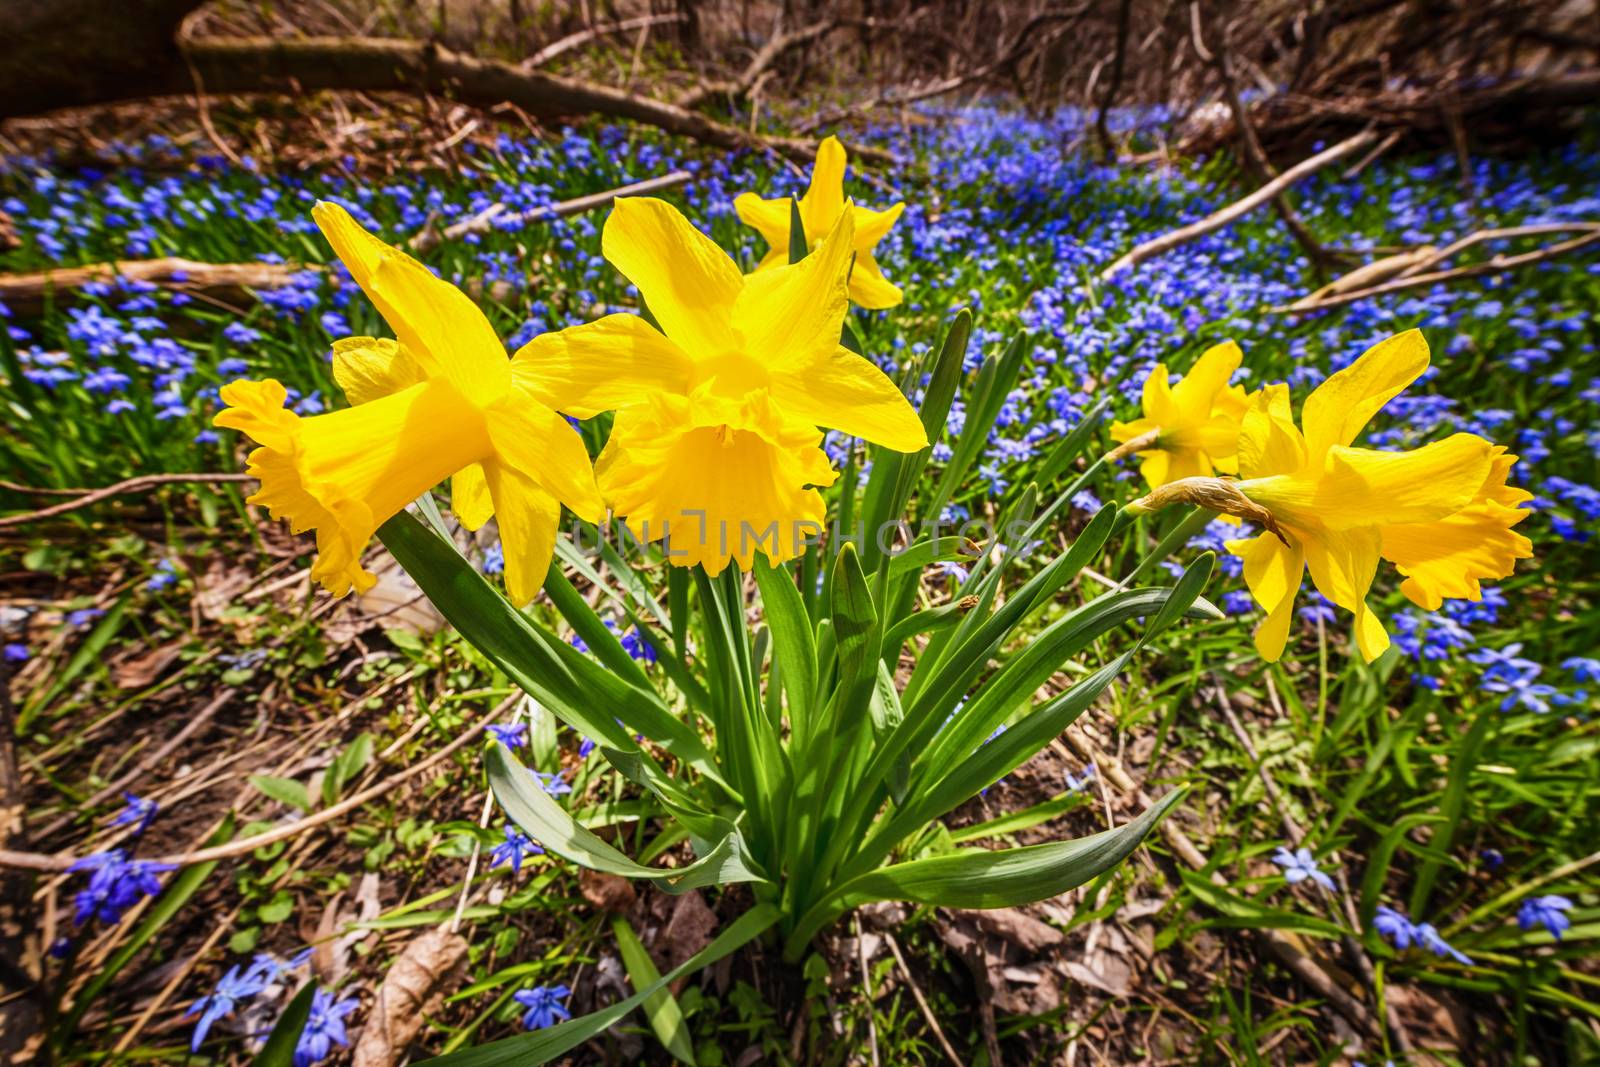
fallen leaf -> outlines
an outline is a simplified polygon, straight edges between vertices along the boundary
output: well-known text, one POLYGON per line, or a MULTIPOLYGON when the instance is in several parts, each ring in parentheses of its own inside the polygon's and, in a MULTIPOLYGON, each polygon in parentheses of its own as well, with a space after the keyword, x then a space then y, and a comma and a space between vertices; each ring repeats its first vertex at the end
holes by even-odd
POLYGON ((1060 930, 1016 908, 1001 908, 989 910, 968 910, 956 912, 957 916, 969 921, 984 933, 997 937, 1028 953, 1037 954, 1064 943, 1065 937, 1060 930))
POLYGON ((407 1048, 420 1030, 425 1016, 437 1012, 445 995, 463 972, 468 946, 464 938, 442 926, 425 932, 410 942, 390 967, 378 992, 356 1045, 353 1060, 354 1067, 394 1067, 404 1056, 407 1048))
POLYGON ((584 868, 579 868, 579 886, 581 894, 586 900, 608 913, 619 914, 630 910, 636 898, 636 892, 625 878, 584 868))
POLYGON ((115 666, 111 673, 113 683, 120 689, 140 689, 152 684, 182 653, 182 643, 175 642, 150 651, 143 655, 115 666))
POLYGON ((718 924, 717 918, 698 891, 690 891, 677 897, 671 916, 664 930, 660 947, 664 948, 668 970, 676 968, 708 945, 718 924))

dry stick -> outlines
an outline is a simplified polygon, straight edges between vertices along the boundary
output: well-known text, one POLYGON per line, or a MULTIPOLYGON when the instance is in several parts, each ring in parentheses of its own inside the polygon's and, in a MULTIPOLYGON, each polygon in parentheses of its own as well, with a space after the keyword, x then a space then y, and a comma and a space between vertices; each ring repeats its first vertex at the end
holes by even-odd
POLYGON ((682 21, 685 16, 680 11, 675 13, 640 16, 579 31, 560 38, 536 52, 521 63, 520 68, 524 70, 532 70, 567 52, 580 47, 605 35, 633 31, 643 27, 682 21))
MULTIPOLYGON (((1330 1003, 1351 1022, 1373 1038, 1382 1037, 1382 1028, 1363 1004, 1337 983, 1295 944, 1276 929, 1264 929, 1253 932, 1283 965, 1330 1003)), ((1147 807, 1153 802, 1133 780, 1114 756, 1099 751, 1080 730, 1072 729, 1066 732, 1066 742, 1083 758, 1094 762, 1098 773, 1102 773, 1121 791, 1132 794, 1140 804, 1147 807)), ((1207 865, 1205 857, 1169 816, 1158 824, 1159 832, 1179 859, 1194 870, 1203 871, 1207 865)), ((1213 883, 1225 888, 1228 881, 1218 872, 1213 871, 1209 877, 1213 883)))
MULTIPOLYGON (((148 755, 134 767, 80 803, 80 809, 91 810, 153 769, 214 717, 238 692, 235 688, 227 688, 218 694, 198 712, 188 718, 184 726, 157 749, 148 755)), ((45 840, 71 823, 74 816, 62 815, 39 831, 39 840, 45 840)))
POLYGON ((860 924, 859 914, 853 912, 851 918, 857 946, 857 955, 862 977, 862 987, 867 996, 867 1020, 870 1060, 872 1067, 879 1067, 879 1059, 877 1035, 875 1021, 875 999, 871 987, 869 963, 860 924))
MULTIPOLYGON (((1306 834, 1291 814, 1276 783, 1236 713, 1221 679, 1213 672, 1212 679, 1218 703, 1231 730, 1255 768, 1269 800, 1278 813, 1287 837, 1296 849, 1303 846, 1306 834)), ((1354 962, 1368 988, 1377 991, 1376 971, 1363 945, 1351 934, 1346 933, 1341 939, 1347 954, 1354 962)), ((1385 1018, 1397 1046, 1406 1054, 1412 1053, 1415 1047, 1394 1006, 1384 997, 1383 1006, 1385 1018)), ((1338 873, 1343 894, 1330 894, 1319 886, 1323 893, 1334 898, 1352 930, 1359 927, 1359 916, 1341 869, 1338 873)))
POLYGON ((1100 274, 1101 282, 1108 281, 1118 274, 1143 262, 1219 229, 1248 214, 1276 197, 1282 192, 1330 164, 1361 150, 1376 139, 1376 133, 1363 131, 1297 164, 1249 195, 1202 219, 1139 244, 1115 261, 1100 274))
POLYGON ((247 297, 250 290, 284 288, 302 271, 320 268, 268 263, 211 264, 174 256, 145 260, 128 260, 18 274, 0 274, 0 299, 19 316, 31 317, 41 313, 48 296, 73 292, 93 283, 112 284, 122 280, 155 284, 193 295, 211 294, 236 299, 247 297))
POLYGON ((933 1012, 917 984, 893 935, 886 931, 884 937, 909 988, 917 1005, 951 1063, 958 1067, 962 1067, 962 1061, 948 1041, 933 1012))
POLYGON ((1441 271, 1405 276, 1388 282, 1351 292, 1332 295, 1314 303, 1296 302, 1292 304, 1271 307, 1267 310, 1275 314, 1296 314, 1320 311, 1403 290, 1491 274, 1502 273, 1556 258, 1600 242, 1600 223, 1583 236, 1530 252, 1511 256, 1497 255, 1481 263, 1441 271))
MULTIPOLYGON (((185 866, 244 855, 336 819, 378 797, 435 766, 480 736, 500 710, 497 706, 459 737, 435 754, 376 785, 313 815, 253 836, 225 844, 178 854, 155 857, 156 862, 185 866)), ((72 856, 19 852, 0 849, 0 866, 53 872, 66 870, 74 861, 72 856)))
MULTIPOLYGON (((470 890, 480 858, 482 849, 481 839, 475 836, 472 851, 456 909, 448 931, 453 934, 459 931, 470 890)), ((493 810, 494 794, 492 788, 486 788, 484 802, 478 823, 479 831, 485 830, 493 810)), ((497 714, 509 705, 516 703, 520 700, 520 696, 514 695, 497 707, 497 714)), ((513 724, 519 716, 513 716, 513 724)))
POLYGON ((703 85, 684 94, 675 102, 681 107, 691 108, 699 106, 712 97, 724 92, 733 97, 743 97, 749 95, 773 63, 789 51, 829 33, 838 25, 837 19, 827 18, 815 24, 792 32, 779 34, 769 39, 733 83, 721 85, 703 85))
POLYGON ((6 528, 52 517, 85 507, 114 496, 132 493, 160 485, 182 483, 217 483, 253 481, 253 476, 240 473, 185 473, 143 475, 119 482, 107 487, 91 491, 78 498, 42 509, 20 515, 0 517, 0 528, 6 528))
POLYGON ((618 197, 646 195, 677 187, 688 182, 692 176, 688 171, 677 170, 667 174, 597 193, 589 194, 531 211, 507 216, 504 203, 494 204, 468 219, 453 224, 441 230, 426 228, 411 239, 410 246, 415 251, 426 251, 445 240, 456 240, 468 234, 488 232, 498 222, 502 225, 513 225, 565 217, 608 206, 618 197))

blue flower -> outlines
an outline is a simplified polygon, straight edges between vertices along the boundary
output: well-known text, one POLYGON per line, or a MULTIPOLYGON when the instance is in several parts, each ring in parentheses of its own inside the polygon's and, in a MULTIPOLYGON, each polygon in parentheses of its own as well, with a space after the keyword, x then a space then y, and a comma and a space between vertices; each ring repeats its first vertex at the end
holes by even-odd
POLYGON ((1384 905, 1379 905, 1372 921, 1372 928, 1393 944, 1396 949, 1402 950, 1419 942, 1418 928, 1403 913, 1384 905))
POLYGON ((653 644, 636 628, 622 637, 621 642, 622 646, 632 659, 642 661, 652 665, 657 662, 657 652, 653 644))
POLYGON ((517 749, 526 744, 528 727, 526 723, 518 721, 507 724, 489 724, 488 731, 499 743, 511 749, 517 749))
POLYGON ((1545 895, 1524 900, 1518 912, 1518 924, 1523 931, 1528 931, 1541 924, 1558 940, 1571 925, 1571 919, 1564 913, 1574 906, 1571 900, 1561 895, 1545 895))
POLYGON ((491 851, 490 869, 509 862, 515 875, 519 875, 521 866, 528 854, 544 854, 544 849, 529 838, 517 827, 508 823, 503 827, 504 842, 495 846, 491 851))
POLYGON ((572 793, 572 787, 564 780, 563 772, 546 772, 530 769, 532 774, 539 782, 543 790, 550 796, 560 796, 572 793))
POLYGON ((480 568, 483 573, 492 575, 504 573, 504 553, 502 543, 498 541, 486 548, 480 568))
POLYGON ((174 865, 142 860, 129 860, 122 849, 112 849, 79 859, 68 867, 70 872, 90 872, 89 886, 75 895, 74 925, 80 925, 93 916, 108 925, 117 923, 126 911, 144 897, 157 895, 162 888, 156 874, 174 869, 174 865))
POLYGON ((176 583, 178 575, 176 564, 170 558, 159 562, 153 574, 146 582, 144 588, 148 591, 159 591, 167 589, 176 583))
POLYGON ((82 628, 105 614, 104 609, 88 608, 71 611, 66 617, 66 624, 74 628, 82 628))
POLYGON ((542 986, 516 992, 513 996, 515 1001, 527 1009, 522 1016, 522 1022, 525 1028, 532 1030, 547 1028, 572 1017, 562 1002, 571 995, 571 991, 565 984, 551 987, 542 986))
POLYGON ((20 663, 28 661, 31 655, 27 645, 20 643, 10 642, 5 644, 3 653, 5 661, 9 663, 20 663))
POLYGON ((239 1001, 260 993, 268 984, 266 979, 254 968, 241 975, 240 966, 236 965, 229 969, 217 985, 214 991, 196 1001, 185 1014, 184 1019, 200 1012, 200 1017, 191 1040, 191 1051, 198 1051, 213 1023, 235 1010, 239 1001))
POLYGON ((1284 877, 1287 883, 1295 884, 1308 878, 1329 891, 1336 890, 1335 883, 1329 875, 1319 869, 1318 862, 1309 849, 1303 847, 1292 851, 1285 847, 1279 847, 1271 859, 1273 863, 1285 869, 1284 877))
POLYGON ((135 825, 134 834, 142 834, 157 814, 159 806, 155 801, 142 798, 128 791, 123 791, 125 806, 113 819, 111 825, 116 826, 135 825))
POLYGON ((1587 657, 1570 657, 1562 662, 1561 666, 1575 677, 1579 682, 1600 682, 1600 659, 1587 657))
POLYGON ((1448 957, 1467 965, 1473 964, 1472 959, 1448 944, 1431 923, 1420 923, 1415 928, 1418 945, 1441 958, 1448 957))
POLYGON ((344 1018, 358 1007, 358 1000, 354 997, 335 1002, 331 991, 318 988, 314 994, 310 1012, 297 1044, 293 1059, 293 1067, 308 1067, 327 1057, 335 1044, 345 1048, 349 1043, 344 1018))

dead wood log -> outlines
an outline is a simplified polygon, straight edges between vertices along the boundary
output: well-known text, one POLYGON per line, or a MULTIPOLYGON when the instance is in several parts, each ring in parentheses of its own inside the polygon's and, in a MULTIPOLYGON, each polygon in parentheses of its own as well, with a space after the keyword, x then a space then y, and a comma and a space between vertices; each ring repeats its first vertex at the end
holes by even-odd
POLYGON ((1378 138, 1372 131, 1363 131, 1295 165, 1247 196, 1198 221, 1138 244, 1103 270, 1100 276, 1102 282, 1108 281, 1116 275, 1145 261, 1221 228, 1242 217, 1271 200, 1290 187, 1330 164, 1357 152, 1378 138))
POLYGON ((233 304, 253 299, 252 290, 284 288, 296 273, 309 268, 281 264, 261 263, 213 264, 172 257, 149 260, 129 260, 19 274, 0 275, 0 302, 15 314, 30 318, 41 314, 47 301, 68 299, 90 284, 114 284, 122 280, 156 285, 233 304))

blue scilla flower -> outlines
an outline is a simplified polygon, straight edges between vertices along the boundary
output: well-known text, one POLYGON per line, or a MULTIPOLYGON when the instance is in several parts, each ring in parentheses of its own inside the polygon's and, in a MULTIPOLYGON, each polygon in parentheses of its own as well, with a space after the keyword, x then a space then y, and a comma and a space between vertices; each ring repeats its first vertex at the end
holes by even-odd
POLYGON ((527 736, 527 724, 523 722, 513 722, 508 724, 492 724, 488 726, 488 730, 498 742, 511 749, 517 749, 526 744, 527 736))
POLYGON ((153 574, 145 583, 144 588, 148 591, 161 591, 169 588, 176 583, 178 575, 176 564, 171 559, 166 559, 159 562, 153 574))
POLYGON ((570 1018, 570 1013, 562 1002, 571 995, 571 990, 565 985, 541 986, 516 992, 512 997, 526 1009, 522 1016, 522 1022, 525 1028, 532 1030, 547 1028, 570 1018))
POLYGON ((344 1019, 358 1007, 358 1000, 354 997, 335 1002, 332 991, 318 988, 314 994, 309 1015, 299 1038, 293 1058, 293 1067, 310 1067, 328 1056, 335 1045, 347 1047, 349 1043, 344 1019))
POLYGON ((1418 929, 1406 915, 1385 905, 1379 905, 1372 921, 1372 928, 1378 932, 1380 936, 1387 940, 1399 951, 1418 943, 1418 929))
POLYGON ((554 797, 572 793, 572 786, 566 782, 561 771, 553 772, 543 772, 530 768, 530 772, 540 785, 546 794, 554 797))
POLYGON ((1418 945, 1440 958, 1450 958, 1467 965, 1472 965, 1474 961, 1469 957, 1447 943, 1432 924, 1420 923, 1415 928, 1418 945))
POLYGON ((657 662, 658 655, 655 646, 636 628, 622 637, 621 642, 622 646, 631 658, 653 665, 657 662))
POLYGON ((1302 847, 1291 851, 1286 847, 1279 847, 1271 858, 1273 863, 1283 868, 1286 882, 1293 884, 1310 879, 1327 890, 1334 891, 1336 886, 1331 877, 1320 869, 1317 861, 1309 849, 1302 847))
POLYGON ((596 742, 588 737, 584 737, 581 743, 578 752, 579 759, 586 759, 594 752, 597 747, 596 742))
POLYGON ((1518 912, 1518 924, 1523 931, 1529 931, 1542 924, 1558 941, 1571 925, 1571 920, 1565 912, 1573 907, 1573 902, 1564 896, 1556 895, 1545 895, 1524 900, 1518 912))
POLYGON ((1242 615, 1247 614, 1255 610, 1254 599, 1247 590, 1233 590, 1223 594, 1221 606, 1224 612, 1230 615, 1242 615))
POLYGON ((1588 657, 1571 657, 1561 662, 1562 668, 1571 673, 1579 682, 1600 682, 1600 659, 1588 657))
POLYGON ((3 655, 6 663, 22 663, 28 661, 32 656, 26 644, 15 642, 9 642, 4 645, 3 655))
POLYGON ((139 797, 131 792, 123 791, 125 806, 111 821, 114 826, 134 826, 134 834, 142 834, 159 811, 159 806, 155 801, 139 797))
POLYGON ((82 628, 105 614, 103 609, 92 608, 76 609, 68 613, 65 620, 68 626, 75 628, 82 628))
POLYGON ((196 1014, 200 1015, 191 1040, 191 1051, 198 1051, 213 1023, 235 1011, 240 1001, 256 995, 266 987, 268 981, 255 967, 242 973, 238 964, 227 971, 214 990, 197 1000, 182 1017, 187 1018, 196 1014))
POLYGON ((112 849, 79 859, 68 867, 70 872, 89 872, 90 884, 75 896, 74 925, 80 925, 93 916, 109 926, 119 922, 125 912, 144 897, 157 895, 161 888, 157 874, 174 869, 175 865, 142 860, 129 860, 122 849, 112 849))
POLYGON ((504 841, 492 848, 490 867, 493 868, 509 862, 514 875, 519 875, 521 866, 527 855, 544 854, 544 849, 529 838, 517 827, 508 823, 503 828, 504 841))
POLYGON ((498 541, 486 548, 479 569, 486 574, 494 575, 503 573, 505 564, 503 545, 498 541))
POLYGON ((1498 649, 1479 649, 1468 654, 1467 660, 1484 668, 1481 678, 1487 689, 1487 683, 1500 680, 1512 681, 1523 678, 1531 678, 1539 674, 1543 668, 1537 662, 1520 656, 1523 646, 1522 642, 1515 642, 1498 649))
POLYGON ((1484 683, 1481 688, 1488 692, 1506 694, 1500 705, 1501 712, 1510 712, 1520 707, 1539 714, 1544 714, 1550 711, 1552 701, 1559 702, 1561 694, 1554 686, 1536 681, 1532 674, 1518 677, 1498 678, 1484 683))

